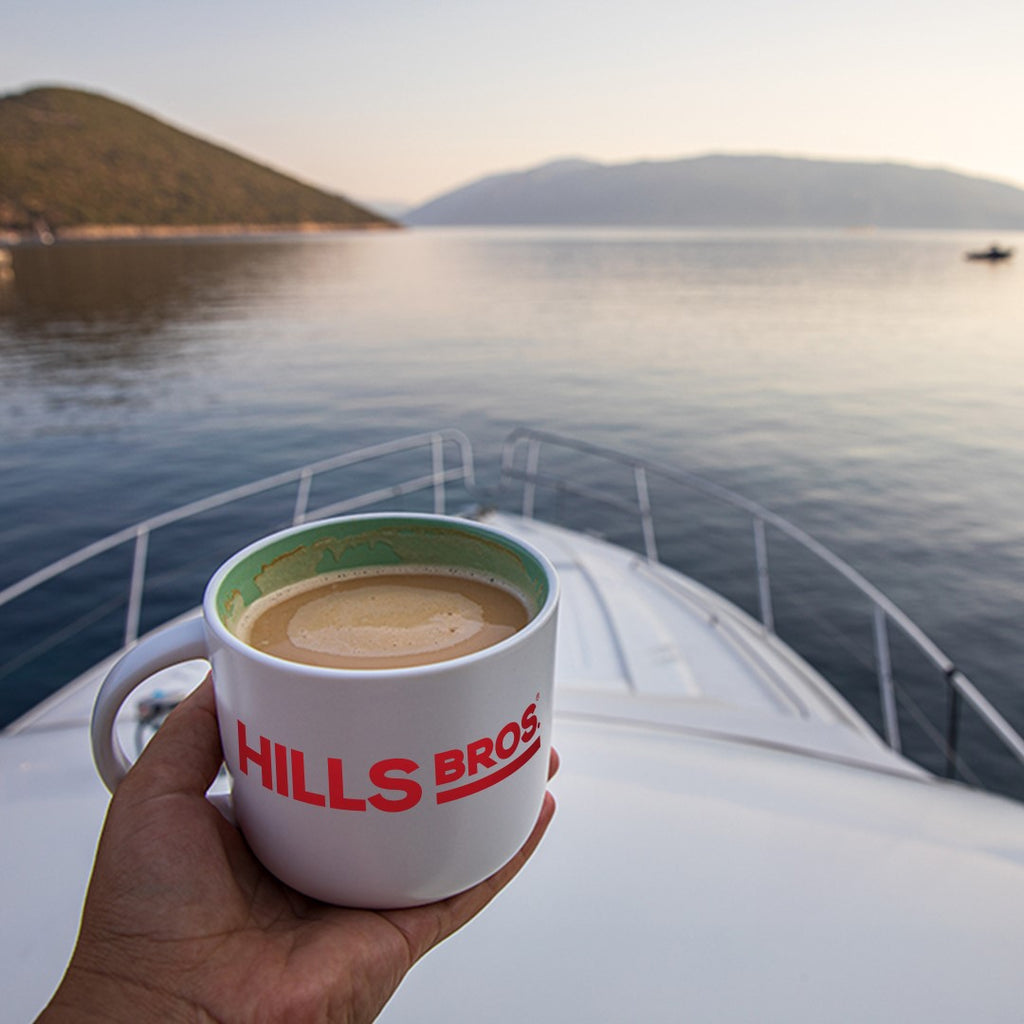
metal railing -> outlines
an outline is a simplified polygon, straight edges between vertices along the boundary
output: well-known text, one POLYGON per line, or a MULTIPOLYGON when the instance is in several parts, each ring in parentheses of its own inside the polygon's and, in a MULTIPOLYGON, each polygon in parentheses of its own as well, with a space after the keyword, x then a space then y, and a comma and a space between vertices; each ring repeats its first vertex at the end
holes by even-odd
MULTIPOLYGON (((772 579, 768 554, 768 526, 783 533, 853 586, 870 604, 883 737, 896 752, 902 748, 888 627, 893 626, 906 636, 946 682, 948 700, 943 749, 948 775, 956 774, 961 713, 966 704, 1019 763, 1024 765, 1024 739, 916 623, 854 568, 803 530, 757 503, 694 474, 548 432, 520 428, 507 437, 502 452, 499 503, 513 481, 522 483, 521 513, 531 519, 535 514, 537 487, 547 487, 639 518, 645 555, 651 562, 660 562, 649 484, 652 478, 685 486, 746 513, 751 521, 760 620, 766 632, 775 633, 772 579), (540 453, 544 446, 596 457, 627 468, 633 477, 630 499, 543 470, 540 453)), ((421 434, 345 453, 215 494, 142 521, 85 546, 0 591, 0 608, 77 566, 125 544, 134 544, 123 631, 123 644, 128 647, 138 639, 145 587, 150 537, 155 531, 205 512, 288 485, 296 485, 292 524, 350 512, 399 497, 432 489, 434 512, 446 512, 448 484, 460 484, 469 497, 478 496, 471 443, 459 430, 446 430, 421 434), (418 450, 427 456, 430 467, 403 480, 312 509, 309 505, 313 482, 318 475, 418 450)))
POLYGON ((848 563, 797 526, 759 504, 699 476, 610 449, 539 430, 520 428, 508 435, 502 452, 501 479, 504 492, 514 480, 522 484, 521 512, 526 518, 534 517, 538 487, 546 487, 640 517, 645 557, 654 563, 659 561, 655 523, 648 487, 651 477, 682 485, 746 513, 751 518, 759 614, 764 630, 775 634, 775 616, 766 527, 772 527, 794 541, 844 579, 870 602, 876 673, 880 700, 883 739, 898 753, 902 748, 889 636, 890 624, 904 634, 941 676, 947 686, 948 704, 943 749, 948 777, 956 774, 962 705, 970 705, 987 728, 1020 764, 1024 765, 1024 739, 912 619, 848 563), (541 469, 541 451, 544 446, 596 457, 625 467, 632 473, 633 497, 626 499, 541 469))
POLYGON ((100 539, 52 563, 0 592, 0 608, 31 590, 104 553, 129 543, 134 545, 123 634, 123 644, 128 647, 138 639, 150 536, 156 531, 194 516, 291 484, 296 484, 296 496, 291 521, 293 525, 328 516, 345 514, 380 502, 429 489, 433 491, 433 510, 438 513, 446 512, 446 485, 460 481, 469 491, 475 487, 472 449, 468 438, 457 430, 443 430, 371 446, 322 460, 218 493, 144 520, 100 539), (311 510, 308 506, 314 479, 319 475, 416 450, 423 450, 429 459, 430 470, 393 484, 311 510), (454 448, 455 458, 449 466, 445 452, 454 448))

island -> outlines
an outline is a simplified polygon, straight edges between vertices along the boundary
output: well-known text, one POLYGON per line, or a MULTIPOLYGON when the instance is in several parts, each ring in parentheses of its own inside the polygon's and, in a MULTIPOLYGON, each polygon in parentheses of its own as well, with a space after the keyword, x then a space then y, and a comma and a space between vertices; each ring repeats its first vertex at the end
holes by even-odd
POLYGON ((400 225, 342 196, 329 193, 175 127, 113 98, 72 88, 42 86, 0 99, 0 243, 78 239, 250 234, 267 232, 396 229, 400 225))

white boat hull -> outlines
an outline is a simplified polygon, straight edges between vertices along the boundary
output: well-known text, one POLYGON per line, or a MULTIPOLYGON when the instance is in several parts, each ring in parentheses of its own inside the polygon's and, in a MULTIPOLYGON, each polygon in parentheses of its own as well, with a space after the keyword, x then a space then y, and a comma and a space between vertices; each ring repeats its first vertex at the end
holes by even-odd
MULTIPOLYGON (((385 1021, 636 1021, 793 1022, 1020 1021, 1020 954, 1024 944, 1024 806, 930 777, 888 749, 816 673, 758 624, 716 595, 671 571, 588 537, 506 515, 502 525, 520 530, 554 559, 564 582, 555 735, 563 766, 553 786, 560 807, 548 835, 526 870, 479 918, 417 965, 383 1015, 385 1021)), ((9 1020, 30 1020, 51 995, 70 953, 107 795, 92 766, 86 724, 102 666, 4 733, 0 744, 4 928, 0 934, 0 984, 9 1020)), ((206 669, 192 662, 155 679, 149 689, 188 690, 206 669)))

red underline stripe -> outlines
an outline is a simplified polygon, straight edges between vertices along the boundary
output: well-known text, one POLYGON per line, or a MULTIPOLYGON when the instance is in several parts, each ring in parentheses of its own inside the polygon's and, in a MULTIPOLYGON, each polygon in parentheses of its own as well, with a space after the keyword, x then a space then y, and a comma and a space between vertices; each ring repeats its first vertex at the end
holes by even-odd
POLYGON ((540 748, 541 741, 539 736, 525 751, 512 761, 508 762, 499 770, 477 779, 470 783, 436 793, 436 804, 441 804, 462 798, 483 790, 499 782, 514 773, 534 756, 540 748))

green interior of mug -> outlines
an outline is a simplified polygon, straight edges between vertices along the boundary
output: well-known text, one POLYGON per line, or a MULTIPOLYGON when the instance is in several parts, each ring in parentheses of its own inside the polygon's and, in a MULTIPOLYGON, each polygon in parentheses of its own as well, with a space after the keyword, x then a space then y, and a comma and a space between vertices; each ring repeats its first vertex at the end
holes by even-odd
POLYGON ((254 601, 283 587, 328 572, 393 566, 454 567, 505 582, 527 601, 532 618, 547 601, 549 584, 544 568, 531 552, 510 538, 499 537, 469 521, 450 522, 396 517, 333 519, 271 540, 238 559, 226 572, 216 593, 216 607, 224 625, 232 631, 244 609, 254 601))

